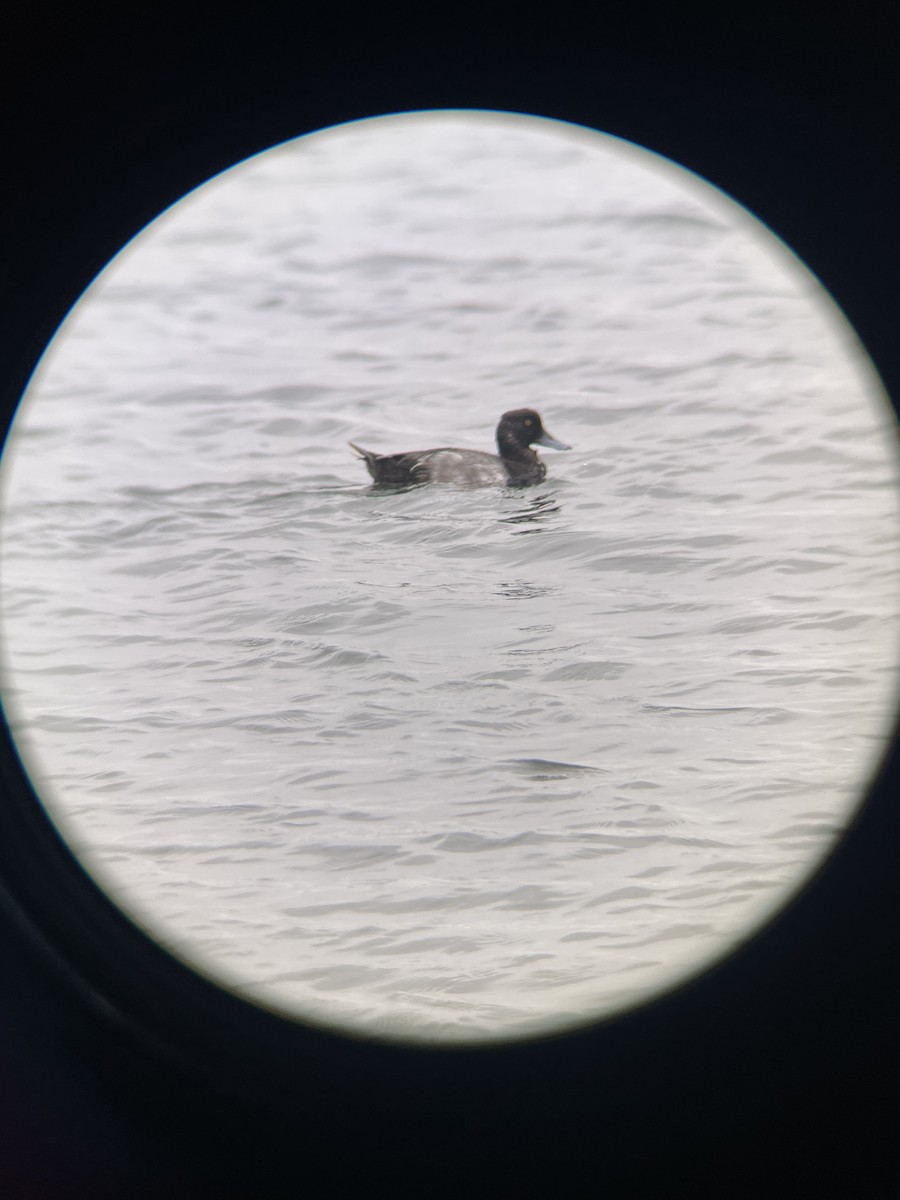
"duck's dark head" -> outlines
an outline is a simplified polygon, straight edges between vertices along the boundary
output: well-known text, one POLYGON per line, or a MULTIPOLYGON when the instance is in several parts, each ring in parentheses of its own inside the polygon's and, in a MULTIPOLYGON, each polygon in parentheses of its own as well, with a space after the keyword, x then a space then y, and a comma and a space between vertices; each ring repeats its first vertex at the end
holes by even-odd
POLYGON ((559 450, 568 450, 572 448, 551 436, 544 428, 541 417, 535 410, 525 408, 508 411, 501 418, 496 431, 497 444, 501 457, 507 459, 533 459, 537 456, 528 448, 533 445, 539 445, 559 450))

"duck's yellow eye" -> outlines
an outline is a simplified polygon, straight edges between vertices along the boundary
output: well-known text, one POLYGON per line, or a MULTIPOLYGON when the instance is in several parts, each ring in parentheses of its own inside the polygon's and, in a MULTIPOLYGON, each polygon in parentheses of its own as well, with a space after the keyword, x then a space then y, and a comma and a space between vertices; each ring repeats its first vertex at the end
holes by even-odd
POLYGON ((532 421, 530 418, 526 418, 524 423, 527 427, 532 425, 532 421))

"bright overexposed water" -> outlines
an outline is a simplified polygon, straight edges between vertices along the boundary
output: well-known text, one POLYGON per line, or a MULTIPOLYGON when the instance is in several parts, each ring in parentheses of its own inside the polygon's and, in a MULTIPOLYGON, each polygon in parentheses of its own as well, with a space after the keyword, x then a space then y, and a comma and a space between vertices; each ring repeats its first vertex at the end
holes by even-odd
POLYGON ((4 699, 12 728, 53 819, 104 888, 164 945, 243 994, 312 1020, 376 1035, 475 1040, 570 1026, 650 997, 716 958, 789 899, 835 846, 883 752, 897 697, 898 476, 894 420, 855 336, 814 281, 762 226, 696 178, 622 142, 550 122, 457 113, 362 122, 291 143, 214 180, 156 222, 101 275, 64 327, 33 380, 4 459, 2 533, 4 699), (383 452, 452 444, 490 450, 499 415, 529 404, 572 452, 543 451, 549 479, 531 489, 373 491, 347 439, 383 452))

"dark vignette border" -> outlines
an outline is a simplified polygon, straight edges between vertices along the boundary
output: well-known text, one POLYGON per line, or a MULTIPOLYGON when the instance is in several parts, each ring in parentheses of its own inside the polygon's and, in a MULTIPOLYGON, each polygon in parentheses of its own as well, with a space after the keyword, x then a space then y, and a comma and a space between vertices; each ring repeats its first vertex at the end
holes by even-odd
MULTIPOLYGON (((655 1004, 576 1034, 528 1043, 458 1051, 384 1046, 301 1027, 239 1002, 160 953, 97 891, 45 819, 4 730, 0 761, 0 1098, 4 1106, 0 1183, 9 1197, 364 1195, 527 1197, 586 1192, 610 1196, 888 1195, 900 1192, 900 1166, 894 1160, 898 1109, 900 978, 896 741, 848 838, 800 899, 758 937, 710 973, 655 1004)), ((900 110, 894 81, 900 28, 890 8, 863 4, 840 16, 786 1, 774 12, 636 5, 585 16, 518 10, 496 26, 448 10, 402 20, 373 6, 329 16, 270 5, 255 15, 73 11, 23 18, 3 50, 4 272, 0 385, 7 424, 42 350, 78 295, 123 243, 184 192, 241 159, 302 132, 379 113, 425 108, 474 107, 535 113, 600 128, 669 156, 723 188, 771 226, 816 273, 854 324, 896 404, 899 395, 897 317, 900 110)))

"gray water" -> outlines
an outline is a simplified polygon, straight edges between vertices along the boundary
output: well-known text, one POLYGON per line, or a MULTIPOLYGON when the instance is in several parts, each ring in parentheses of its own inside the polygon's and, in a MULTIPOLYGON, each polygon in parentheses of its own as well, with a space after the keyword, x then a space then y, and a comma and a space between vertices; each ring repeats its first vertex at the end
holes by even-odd
POLYGON ((896 702, 898 477, 894 420, 852 332, 814 281, 761 225, 693 177, 625 144, 554 123, 459 114, 367 122, 289 144, 211 182, 151 227, 94 284, 45 358, 23 404, 3 467, 4 702, 20 746, 55 822, 105 889, 165 946, 243 995, 312 1020, 380 1036, 475 1040, 564 1027, 641 1002, 714 960, 788 901, 834 847, 883 751, 896 702), (387 452, 445 444, 490 449, 500 413, 528 403, 572 452, 543 452, 549 479, 531 489, 373 491, 347 439, 387 452))

